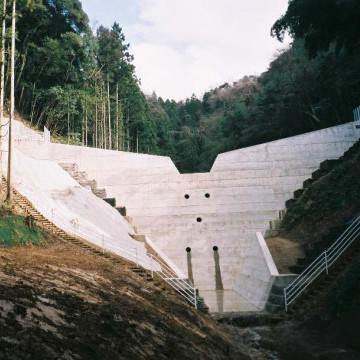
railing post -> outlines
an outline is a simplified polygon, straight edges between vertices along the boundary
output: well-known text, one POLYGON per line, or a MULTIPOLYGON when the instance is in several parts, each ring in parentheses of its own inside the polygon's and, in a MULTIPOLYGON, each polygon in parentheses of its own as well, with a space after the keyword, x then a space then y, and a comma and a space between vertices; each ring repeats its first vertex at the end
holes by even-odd
POLYGON ((194 286, 194 304, 196 310, 197 308, 197 296, 196 289, 194 286))
POLYGON ((287 313, 288 309, 287 296, 286 292, 286 288, 283 289, 284 295, 285 310, 287 313))
POLYGON ((329 272, 328 267, 328 263, 327 250, 324 251, 325 262, 326 270, 326 271, 327 276, 329 272))
POLYGON ((54 223, 54 210, 52 207, 51 212, 52 223, 54 223))
POLYGON ((136 262, 137 266, 139 266, 138 261, 138 251, 136 247, 135 249, 136 258, 136 262))
POLYGON ((104 234, 102 234, 102 248, 103 254, 105 251, 105 245, 104 234))

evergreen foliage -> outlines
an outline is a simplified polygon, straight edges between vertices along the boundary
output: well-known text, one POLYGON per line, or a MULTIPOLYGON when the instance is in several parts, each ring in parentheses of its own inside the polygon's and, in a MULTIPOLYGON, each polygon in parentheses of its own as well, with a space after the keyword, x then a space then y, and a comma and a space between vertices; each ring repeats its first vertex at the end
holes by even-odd
MULTIPOLYGON (((272 34, 282 40, 286 31, 295 39, 287 50, 279 52, 266 71, 258 77, 248 76, 232 84, 225 84, 206 92, 200 100, 194 95, 183 101, 165 100, 155 94, 146 96, 141 92, 130 49, 120 25, 115 22, 111 28, 100 26, 94 34, 89 27, 88 20, 79 0, 18 0, 17 12, 16 99, 17 110, 35 126, 47 126, 51 131, 67 138, 67 142, 109 149, 143 152, 171 156, 181 172, 208 172, 218 153, 319 129, 352 120, 352 109, 360 104, 360 68, 358 62, 360 52, 358 19, 360 8, 357 0, 290 0, 287 12, 273 25, 272 34)), ((9 92, 9 45, 7 45, 6 68, 6 88, 9 92)))

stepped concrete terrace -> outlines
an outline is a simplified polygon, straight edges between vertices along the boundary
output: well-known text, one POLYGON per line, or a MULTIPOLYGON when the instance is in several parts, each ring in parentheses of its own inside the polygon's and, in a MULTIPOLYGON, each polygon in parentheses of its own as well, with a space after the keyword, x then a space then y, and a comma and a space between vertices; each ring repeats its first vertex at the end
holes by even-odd
POLYGON ((117 205, 126 207, 128 219, 138 232, 147 236, 186 274, 193 280, 212 312, 243 311, 255 311, 264 309, 273 282, 279 275, 263 238, 270 229, 270 224, 278 224, 285 207, 285 201, 293 197, 293 193, 319 166, 322 161, 339 157, 360 138, 359 121, 259 145, 220 154, 209 173, 180 174, 170 158, 166 157, 81 147, 51 143, 48 138, 42 142, 18 141, 17 145, 22 151, 35 158, 63 163, 76 163, 80 171, 86 171, 90 179, 95 179, 99 187, 106 189, 107 196, 116 198, 117 205))

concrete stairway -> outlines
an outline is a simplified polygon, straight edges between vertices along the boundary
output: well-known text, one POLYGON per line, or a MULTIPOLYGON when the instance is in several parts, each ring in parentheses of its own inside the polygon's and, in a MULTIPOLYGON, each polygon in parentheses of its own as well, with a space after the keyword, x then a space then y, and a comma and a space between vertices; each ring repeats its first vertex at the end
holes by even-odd
MULTIPOLYGON (((323 274, 302 293, 299 297, 289 308, 288 312, 291 314, 296 314, 300 309, 304 310, 308 309, 313 308, 315 304, 326 296, 331 286, 347 268, 351 264, 353 260, 360 257, 360 249, 359 238, 342 256, 334 266, 328 274, 323 274)), ((279 308, 282 310, 285 308, 283 306, 279 308)))
POLYGON ((360 238, 359 223, 360 215, 359 213, 342 226, 332 228, 329 234, 320 241, 314 243, 305 251, 306 257, 298 259, 298 263, 292 267, 292 270, 298 274, 291 283, 289 288, 284 284, 278 283, 273 285, 266 308, 270 312, 275 312, 280 310, 284 310, 285 301, 284 292, 286 287, 287 294, 291 296, 290 302, 291 306, 290 309, 293 313, 299 306, 304 307, 308 306, 307 302, 315 301, 321 295, 325 294, 331 284, 346 268, 354 259, 360 257, 360 238), (325 255, 326 272, 319 259, 324 259, 325 255), (300 290, 295 296, 290 292, 300 290), (338 252, 337 256, 334 261, 334 251, 338 252), (295 305, 291 304, 294 300, 295 305), (306 282, 309 278, 310 282, 306 282))
MULTIPOLYGON (((294 191, 293 194, 293 198, 289 199, 285 203, 286 208, 279 212, 279 219, 274 220, 270 221, 269 228, 266 232, 265 237, 275 237, 279 235, 281 228, 282 219, 283 220, 287 210, 295 206, 301 198, 305 191, 316 181, 327 174, 337 165, 349 159, 354 152, 360 148, 360 141, 357 141, 354 145, 347 150, 339 159, 326 160, 320 163, 319 169, 318 169, 311 174, 311 178, 309 178, 303 182, 303 187, 294 191)), ((292 270, 296 273, 300 273, 302 270, 298 269, 296 270, 292 270)), ((328 244, 324 244, 326 249, 328 244)))
POLYGON ((97 187, 97 183, 96 180, 89 180, 86 172, 84 171, 79 171, 78 166, 76 163, 59 163, 60 166, 66 171, 83 187, 91 189, 92 192, 98 197, 102 199, 106 199, 107 198, 106 191, 104 188, 100 189, 97 187))
POLYGON ((351 222, 351 220, 344 225, 331 228, 328 235, 324 236, 321 240, 308 244, 306 244, 304 251, 306 257, 298 258, 296 264, 291 266, 290 267, 291 272, 295 274, 299 274, 307 268, 320 254, 332 245, 332 244, 341 234, 351 222))
POLYGON ((330 172, 335 166, 347 160, 351 157, 353 153, 360 149, 360 141, 357 141, 354 145, 347 150, 339 159, 326 160, 321 163, 319 169, 313 172, 311 177, 303 182, 303 188, 294 191, 294 197, 286 201, 286 208, 289 209, 295 205, 301 197, 306 190, 306 189, 310 187, 312 183, 313 183, 330 172))
MULTIPOLYGON (((318 277, 294 302, 289 308, 288 312, 291 314, 295 313, 300 309, 310 308, 313 304, 326 295, 331 285, 355 258, 360 257, 360 245, 358 239, 340 258, 328 274, 325 273, 318 277)), ((284 292, 284 288, 286 285, 279 283, 273 285, 265 308, 267 312, 272 313, 285 312, 284 292)))
POLYGON ((116 207, 116 198, 108 198, 106 192, 106 188, 98 188, 97 181, 95 180, 89 180, 86 171, 80 171, 76 163, 59 163, 60 166, 75 180, 82 186, 91 190, 93 194, 102 199, 113 207, 117 209, 121 215, 126 216, 126 207, 116 207))
POLYGON ((265 306, 265 310, 269 313, 275 313, 284 310, 284 289, 290 282, 296 278, 296 275, 284 275, 286 276, 277 277, 274 281, 271 289, 265 306))

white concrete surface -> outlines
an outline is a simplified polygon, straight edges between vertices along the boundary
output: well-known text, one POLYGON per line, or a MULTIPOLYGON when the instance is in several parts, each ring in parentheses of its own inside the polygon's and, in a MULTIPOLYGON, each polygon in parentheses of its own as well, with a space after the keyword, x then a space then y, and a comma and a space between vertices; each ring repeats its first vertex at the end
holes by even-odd
MULTIPOLYGON (((146 250, 144 244, 134 240, 129 234, 133 234, 135 229, 120 215, 118 211, 102 200, 93 195, 91 191, 82 187, 54 161, 38 159, 27 155, 21 149, 20 143, 26 143, 26 147, 33 142, 45 144, 43 137, 25 127, 20 122, 15 122, 14 131, 15 137, 13 159, 13 186, 30 200, 37 210, 64 230, 84 238, 107 250, 112 251, 129 259, 138 262, 147 268, 150 261, 146 255, 146 250)), ((3 172, 7 172, 7 156, 3 156, 3 172)), ((7 136, 3 144, 3 150, 7 150, 7 136)), ((6 126, 3 133, 6 134, 6 126)))
POLYGON ((201 290, 200 294, 203 298, 211 313, 217 313, 240 312, 254 312, 262 310, 236 292, 232 290, 201 290))
POLYGON ((239 276, 236 277, 234 284, 234 290, 241 294, 246 299, 254 304, 259 308, 263 309, 265 305, 274 280, 279 274, 265 241, 261 232, 258 232, 253 235, 249 249, 244 260, 240 266, 239 276))
POLYGON ((339 157, 360 138, 360 129, 356 129, 355 122, 338 126, 268 143, 220 154, 209 173, 180 175, 169 157, 129 153, 49 143, 45 141, 19 141, 18 148, 35 158, 60 162, 77 163, 80 170, 87 172, 89 179, 95 179, 100 187, 104 187, 109 197, 115 197, 119 206, 125 206, 133 224, 139 232, 146 235, 186 274, 191 267, 196 286, 203 291, 215 291, 220 273, 223 290, 235 293, 252 302, 256 308, 262 308, 275 273, 270 271, 266 252, 258 237, 254 237, 256 232, 265 233, 269 228, 269 222, 279 219, 279 212, 285 208, 285 202, 319 166, 322 161, 339 157), (186 247, 191 247, 191 265, 186 251, 186 247), (216 266, 213 245, 218 247, 216 266))

